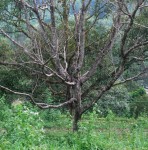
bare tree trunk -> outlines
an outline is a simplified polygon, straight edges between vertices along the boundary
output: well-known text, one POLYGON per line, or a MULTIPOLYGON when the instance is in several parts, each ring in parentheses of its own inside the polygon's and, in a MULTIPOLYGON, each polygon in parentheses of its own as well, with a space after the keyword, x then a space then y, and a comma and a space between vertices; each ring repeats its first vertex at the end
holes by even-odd
POLYGON ((79 127, 78 128, 78 123, 81 118, 81 113, 79 112, 80 111, 76 109, 75 112, 73 120, 73 132, 74 132, 78 131, 79 127))
POLYGON ((73 102, 70 106, 70 112, 73 117, 73 129, 74 133, 76 131, 78 131, 78 122, 81 118, 81 113, 82 115, 81 111, 82 113, 81 106, 81 86, 79 81, 78 79, 76 85, 72 86, 70 90, 70 92, 71 98, 75 98, 77 100, 73 102))

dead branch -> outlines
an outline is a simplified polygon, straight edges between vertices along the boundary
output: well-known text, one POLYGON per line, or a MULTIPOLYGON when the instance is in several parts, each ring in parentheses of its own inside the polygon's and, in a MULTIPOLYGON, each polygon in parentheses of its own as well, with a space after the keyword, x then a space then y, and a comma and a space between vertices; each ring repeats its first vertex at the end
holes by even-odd
POLYGON ((46 103, 39 103, 35 101, 33 97, 29 94, 25 93, 17 92, 10 89, 1 85, 0 84, 0 88, 5 90, 11 93, 18 95, 20 95, 29 97, 30 101, 34 104, 40 108, 44 109, 53 108, 59 108, 67 105, 77 100, 75 99, 77 98, 72 98, 69 100, 60 104, 56 105, 50 105, 46 103))

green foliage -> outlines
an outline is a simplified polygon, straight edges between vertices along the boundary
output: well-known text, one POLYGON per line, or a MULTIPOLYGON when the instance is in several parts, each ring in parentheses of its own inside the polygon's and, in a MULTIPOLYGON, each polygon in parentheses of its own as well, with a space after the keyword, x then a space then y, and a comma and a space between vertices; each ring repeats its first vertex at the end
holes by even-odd
POLYGON ((0 149, 4 149, 11 150, 13 149, 18 150, 24 150, 28 149, 35 150, 82 150, 107 150, 130 149, 148 149, 147 133, 148 119, 144 116, 140 117, 136 120, 132 118, 131 119, 123 118, 118 118, 110 111, 106 118, 99 118, 95 110, 86 114, 79 123, 80 129, 77 133, 73 133, 70 129, 70 116, 67 114, 61 115, 61 112, 59 110, 41 111, 35 107, 31 107, 30 103, 25 103, 17 101, 14 101, 11 106, 5 103, 5 98, 4 96, 0 98, 0 149), (45 117, 49 116, 49 118, 45 117))
POLYGON ((54 98, 53 98, 49 89, 47 88, 46 88, 43 94, 46 102, 48 103, 52 103, 54 98))
MULTIPOLYGON (((15 69, 7 68, 7 69, 4 67, 0 67, 0 83, 1 85, 6 87, 15 91, 25 92, 29 92, 32 90, 30 90, 32 85, 32 81, 28 79, 28 77, 23 73, 25 72, 18 71, 17 67, 16 69, 14 68, 15 69)), ((11 94, 6 91, 2 89, 0 91, 0 96, 3 96, 1 95, 6 94, 6 96, 7 100, 11 102, 16 97, 18 96, 11 94)))
POLYGON ((8 4, 13 0, 1 0, 0 7, 0 11, 3 11, 7 6, 8 8, 8 4))
POLYGON ((131 103, 130 105, 131 111, 131 115, 135 117, 136 118, 138 118, 139 115, 143 113, 146 113, 147 115, 148 109, 148 94, 147 96, 146 92, 144 88, 140 88, 136 89, 137 90, 131 92, 130 95, 131 93, 131 101, 130 99, 131 103))
MULTIPOLYGON (((1 136, 0 141, 1 145, 1 149, 19 149, 31 149, 36 146, 39 147, 41 146, 40 141, 42 141, 44 137, 42 128, 44 123, 39 116, 37 110, 35 110, 26 106, 21 104, 17 104, 17 105, 9 107, 9 108, 4 107, 1 111, 2 112, 1 117, 2 119, 0 123, 1 123, 1 129, 0 127, 1 136)), ((3 104, 3 106, 7 105, 4 103, 4 97, 2 97, 0 103, 2 107, 3 104)))
POLYGON ((13 56, 14 52, 13 53, 12 49, 10 45, 10 42, 5 38, 1 38, 0 36, 0 60, 2 61, 11 60, 9 59, 13 56))
POLYGON ((6 119, 7 119, 8 116, 7 115, 9 114, 10 108, 9 110, 9 105, 5 103, 5 97, 3 96, 1 97, 0 98, 0 120, 2 121, 6 119), (8 113, 5 112, 8 111, 8 113))
POLYGON ((128 93, 127 88, 123 85, 119 85, 114 87, 103 96, 98 102, 95 107, 95 109, 101 117, 102 116, 107 116, 107 114, 108 114, 110 110, 115 114, 119 116, 124 116, 128 114, 129 112, 129 108, 130 110, 129 106, 128 101, 129 103, 130 95, 128 93))
POLYGON ((148 120, 146 117, 145 119, 142 117, 137 120, 132 119, 120 118, 115 117, 113 113, 110 111, 108 116, 105 118, 100 119, 95 111, 92 112, 94 113, 90 113, 86 115, 85 115, 80 124, 80 128, 79 132, 74 134, 70 134, 68 137, 66 134, 66 139, 69 145, 71 146, 70 149, 77 150, 84 150, 82 149, 91 150, 108 150, 129 149, 147 149, 148 147, 147 143, 145 139, 147 139, 147 135, 145 131, 146 127, 148 124, 148 120))
POLYGON ((134 98, 138 98, 145 95, 146 93, 145 89, 141 87, 136 90, 132 92, 131 93, 131 97, 134 98))

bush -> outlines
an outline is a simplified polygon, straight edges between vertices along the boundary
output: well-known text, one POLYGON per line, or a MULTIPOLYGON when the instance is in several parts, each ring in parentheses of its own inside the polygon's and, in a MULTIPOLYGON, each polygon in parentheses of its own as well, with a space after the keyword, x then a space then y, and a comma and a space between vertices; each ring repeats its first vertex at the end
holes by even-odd
POLYGON ((132 98, 136 98, 141 96, 146 95, 146 92, 144 88, 141 87, 139 88, 134 91, 133 91, 130 93, 132 98))
POLYGON ((110 109, 113 113, 114 113, 119 116, 126 116, 129 112, 130 109, 129 104, 130 96, 125 86, 121 85, 113 87, 110 91, 109 91, 100 99, 95 107, 96 107, 96 110, 100 116, 106 117, 108 114, 110 109))
POLYGON ((130 108, 131 116, 135 117, 136 118, 143 113, 144 113, 148 114, 148 96, 145 91, 144 88, 140 88, 136 89, 137 90, 131 92, 130 95, 131 93, 131 98, 130 102, 131 100, 130 108))
POLYGON ((8 107, 4 102, 4 97, 2 97, 1 100, 0 105, 4 107, 3 108, 1 111, 2 113, 0 117, 1 117, 1 125, 0 132, 2 133, 0 138, 1 148, 2 149, 13 149, 17 150, 22 149, 31 149, 36 146, 40 147, 43 143, 41 142, 44 138, 44 136, 43 131, 44 133, 43 127, 44 123, 39 116, 37 110, 34 108, 30 108, 23 104, 17 103, 19 104, 14 106, 8 107))

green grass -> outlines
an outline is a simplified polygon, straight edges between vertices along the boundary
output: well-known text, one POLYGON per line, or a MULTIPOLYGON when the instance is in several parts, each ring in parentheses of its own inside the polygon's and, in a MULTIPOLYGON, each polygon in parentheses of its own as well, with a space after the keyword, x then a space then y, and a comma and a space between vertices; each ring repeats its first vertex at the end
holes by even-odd
POLYGON ((105 118, 99 118, 95 112, 84 115, 82 119, 79 123, 80 130, 76 133, 72 133, 72 119, 69 115, 63 114, 59 111, 52 110, 48 111, 40 111, 36 108, 33 108, 27 105, 23 106, 13 107, 2 107, 0 111, 0 115, 1 119, 0 124, 0 150, 54 150, 148 150, 148 119, 146 116, 140 117, 136 120, 132 118, 128 119, 128 118, 115 117, 112 113, 105 118), (40 114, 35 115, 38 110, 40 114))
POLYGON ((51 138, 51 140, 54 139, 52 143, 59 143, 53 148, 57 149, 61 149, 63 148, 58 145, 60 145, 64 146, 63 150, 69 149, 74 150, 84 150, 82 149, 89 150, 141 150, 147 150, 148 148, 148 119, 146 118, 140 117, 140 118, 136 120, 132 118, 131 119, 123 118, 115 118, 112 120, 110 120, 106 118, 99 118, 91 116, 88 115, 83 118, 80 123, 80 129, 78 133, 73 134, 69 126, 64 124, 64 119, 67 119, 65 118, 61 117, 61 122, 63 122, 63 128, 62 126, 58 127, 55 122, 55 124, 47 130, 46 135, 46 136, 51 138))

